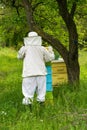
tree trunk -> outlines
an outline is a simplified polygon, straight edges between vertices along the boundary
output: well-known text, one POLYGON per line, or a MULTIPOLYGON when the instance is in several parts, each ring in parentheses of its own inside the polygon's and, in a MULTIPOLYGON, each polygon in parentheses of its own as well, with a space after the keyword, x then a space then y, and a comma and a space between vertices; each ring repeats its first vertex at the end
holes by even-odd
POLYGON ((70 83, 79 83, 80 68, 79 66, 78 57, 78 36, 75 24, 74 23, 73 21, 71 29, 69 33, 69 52, 67 65, 68 79, 70 83))
POLYGON ((66 0, 55 0, 58 2, 60 14, 62 17, 67 27, 69 34, 69 49, 68 51, 59 40, 48 34, 44 32, 43 31, 43 30, 37 27, 34 21, 33 16, 32 8, 31 3, 27 0, 23 0, 24 5, 26 12, 28 22, 29 26, 29 30, 32 31, 32 30, 37 32, 41 37, 42 35, 42 38, 53 46, 60 54, 63 58, 66 64, 67 69, 68 79, 69 83, 72 84, 79 82, 79 76, 80 72, 78 60, 78 36, 76 26, 73 20, 73 17, 76 5, 75 4, 74 2, 71 12, 71 14, 68 12, 66 0))
POLYGON ((71 20, 73 19, 69 20, 69 24, 67 24, 69 33, 69 51, 67 60, 65 61, 67 66, 68 79, 69 83, 73 84, 74 83, 79 83, 80 69, 78 59, 78 36, 76 26, 73 20, 71 20))
POLYGON ((29 31, 33 31, 33 23, 34 25, 33 21, 34 23, 33 16, 33 12, 31 2, 31 0, 30 1, 26 0, 23 0, 24 7, 26 12, 26 15, 29 27, 29 31))
POLYGON ((58 4, 59 8, 60 14, 62 17, 67 27, 69 35, 69 47, 68 56, 66 53, 64 57, 63 57, 64 59, 67 67, 68 79, 69 83, 73 84, 74 83, 79 83, 80 67, 79 68, 78 55, 78 35, 75 23, 73 19, 76 8, 77 3, 76 2, 75 0, 72 5, 71 12, 68 11, 67 4, 67 0, 62 0, 64 1, 60 0, 56 0, 58 4))
POLYGON ((79 75, 80 77, 80 72, 79 63, 77 61, 73 60, 70 59, 70 61, 67 65, 66 63, 67 68, 68 80, 70 84, 75 84, 79 83, 79 77, 80 79, 79 75))

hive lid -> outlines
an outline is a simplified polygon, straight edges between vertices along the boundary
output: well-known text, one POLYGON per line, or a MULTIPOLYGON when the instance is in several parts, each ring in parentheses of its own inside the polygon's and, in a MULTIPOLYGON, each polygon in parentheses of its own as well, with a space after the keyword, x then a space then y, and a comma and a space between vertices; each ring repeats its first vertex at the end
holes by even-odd
POLYGON ((58 60, 53 60, 52 63, 59 62, 64 62, 63 58, 59 58, 58 60))

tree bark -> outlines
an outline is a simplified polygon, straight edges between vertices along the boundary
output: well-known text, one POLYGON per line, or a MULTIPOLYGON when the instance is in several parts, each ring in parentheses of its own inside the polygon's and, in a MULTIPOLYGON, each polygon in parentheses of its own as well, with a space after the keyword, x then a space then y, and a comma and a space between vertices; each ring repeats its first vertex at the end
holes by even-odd
POLYGON ((34 25, 33 14, 32 5, 31 4, 32 0, 23 0, 23 4, 26 12, 26 15, 29 27, 29 31, 33 31, 33 23, 34 25))
POLYGON ((61 15, 67 27, 69 35, 69 48, 68 55, 66 59, 64 59, 67 67, 67 70, 69 83, 78 83, 79 81, 80 69, 78 59, 78 35, 75 23, 73 19, 76 8, 76 2, 74 2, 72 6, 70 14, 67 8, 67 0, 62 0, 64 1, 60 0, 56 0, 58 4, 59 8, 60 15, 61 15))

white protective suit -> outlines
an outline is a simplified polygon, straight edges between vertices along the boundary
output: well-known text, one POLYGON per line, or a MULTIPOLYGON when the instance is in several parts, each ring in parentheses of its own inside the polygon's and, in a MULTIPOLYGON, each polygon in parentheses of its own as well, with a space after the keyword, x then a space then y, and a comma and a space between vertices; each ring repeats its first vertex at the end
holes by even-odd
POLYGON ((53 60, 55 56, 54 57, 54 53, 51 47, 48 48, 48 50, 44 47, 42 45, 42 40, 40 36, 35 32, 30 32, 27 37, 24 38, 24 46, 20 48, 20 50, 18 52, 18 59, 23 59, 23 71, 22 75, 23 79, 22 87, 22 91, 25 98, 23 100, 23 104, 30 104, 32 99, 33 102, 34 91, 35 93, 36 87, 38 88, 37 95, 37 101, 43 102, 44 100, 45 102, 46 86, 46 76, 45 76, 47 73, 45 65, 45 61, 46 62, 53 60))

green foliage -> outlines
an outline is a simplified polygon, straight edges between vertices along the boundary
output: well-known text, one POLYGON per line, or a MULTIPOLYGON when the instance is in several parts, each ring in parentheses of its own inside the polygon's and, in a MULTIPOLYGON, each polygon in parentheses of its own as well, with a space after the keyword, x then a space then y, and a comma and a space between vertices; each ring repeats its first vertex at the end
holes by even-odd
POLYGON ((54 102, 50 103, 50 97, 48 102, 46 102, 45 107, 42 113, 40 113, 40 107, 34 100, 33 111, 31 114, 28 107, 29 106, 23 106, 21 102, 22 102, 23 94, 22 96, 21 90, 21 86, 22 80, 21 76, 22 68, 22 61, 18 61, 16 57, 17 53, 13 48, 3 48, 5 49, 0 48, 0 129, 3 130, 65 130, 63 129, 72 130, 86 130, 87 126, 87 79, 86 75, 87 69, 87 61, 85 60, 83 61, 87 55, 87 52, 80 52, 79 60, 81 67, 81 79, 80 83, 79 90, 75 90, 70 88, 73 86, 68 86, 67 84, 63 84, 54 89, 53 93, 54 97, 54 102))
POLYGON ((75 15, 75 20, 77 27, 79 39, 80 49, 87 48, 87 30, 86 25, 87 27, 87 21, 86 23, 87 19, 87 12, 86 14, 87 10, 87 0, 86 1, 85 3, 84 0, 81 4, 81 6, 79 5, 78 4, 77 9, 75 15))
MULTIPOLYGON (((66 46, 68 45, 68 34, 65 23, 63 21, 60 15, 59 14, 57 3, 54 1, 45 0, 45 1, 36 7, 34 11, 34 18, 38 26, 40 26, 43 30, 49 34, 50 34, 57 38, 66 46)), ((35 6, 35 3, 33 3, 34 5, 32 6, 35 6)))
MULTIPOLYGON (((50 1, 49 3, 49 0, 45 0, 44 2, 40 0, 37 1, 36 3, 34 0, 32 4, 34 13, 33 13, 35 21, 37 24, 38 25, 46 32, 53 35, 57 38, 59 38, 67 47, 68 39, 68 35, 67 30, 65 24, 58 13, 57 5, 55 1, 50 1), (38 4, 39 3, 41 4, 38 4)), ((2 24, 0 33, 1 35, 1 44, 8 46, 10 45, 14 45, 16 46, 21 43, 25 34, 29 31, 28 26, 27 24, 24 10, 21 8, 19 8, 19 16, 17 13, 15 8, 12 8, 11 4, 9 9, 8 6, 6 6, 0 10, 4 12, 4 15, 1 20, 2 24), (7 14, 8 11, 8 16, 7 14)), ((17 6, 17 3, 16 4, 17 6)))
MULTIPOLYGON (((4 15, 0 15, 0 20, 1 24, 0 29, 0 45, 3 46, 10 46, 14 45, 14 46, 19 48, 22 43, 23 45, 23 38, 27 33, 29 31, 27 23, 24 9, 22 7, 22 2, 21 0, 15 1, 15 6, 19 7, 18 8, 18 12, 17 13, 17 9, 12 6, 14 6, 14 2, 9 0, 9 1, 4 0, 2 1, 1 0, 0 13, 4 15), (3 2, 3 1, 4 1, 4 5, 3 2)), ((69 39, 68 41, 69 37, 68 32, 65 24, 59 13, 58 6, 56 2, 57 1, 51 0, 53 1, 45 0, 39 0, 35 1, 36 0, 32 1, 33 13, 34 19, 37 25, 41 27, 44 31, 50 34, 59 39, 64 46, 68 47, 69 39)), ((82 46, 79 47, 87 47, 87 29, 85 28, 87 23, 87 17, 86 12, 87 4, 87 0, 76 0, 67 0, 67 7, 70 13, 73 2, 76 2, 77 4, 77 9, 75 13, 75 21, 77 26, 79 37, 79 42, 82 46)))
POLYGON ((23 40, 24 35, 25 37, 26 31, 28 31, 26 19, 24 14, 24 10, 22 9, 20 9, 20 14, 21 14, 23 15, 18 15, 15 9, 14 8, 10 8, 4 7, 0 9, 3 14, 2 18, 1 16, 0 19, 1 24, 0 29, 0 45, 3 46, 12 46, 17 47, 17 45, 21 43, 22 45, 23 40))

